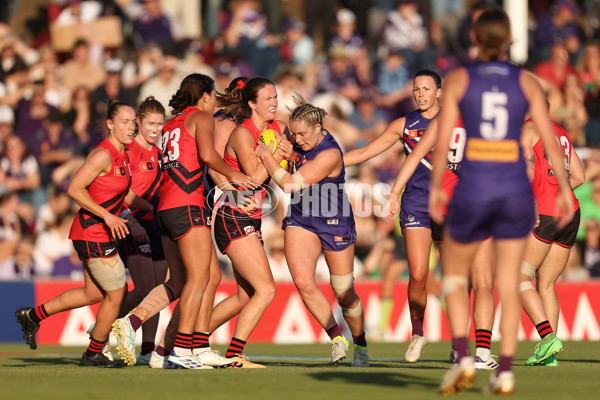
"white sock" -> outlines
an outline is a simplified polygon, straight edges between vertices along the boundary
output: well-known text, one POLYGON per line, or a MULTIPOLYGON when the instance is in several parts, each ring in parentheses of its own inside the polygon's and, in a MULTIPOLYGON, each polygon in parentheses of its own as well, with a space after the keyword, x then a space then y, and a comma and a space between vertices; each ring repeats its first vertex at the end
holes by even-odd
POLYGON ((186 348, 174 346, 173 351, 177 356, 189 356, 193 354, 191 348, 186 348))
POLYGON ((491 356, 491 350, 486 348, 478 347, 476 349, 476 356, 480 357, 481 359, 485 361, 489 359, 491 356))

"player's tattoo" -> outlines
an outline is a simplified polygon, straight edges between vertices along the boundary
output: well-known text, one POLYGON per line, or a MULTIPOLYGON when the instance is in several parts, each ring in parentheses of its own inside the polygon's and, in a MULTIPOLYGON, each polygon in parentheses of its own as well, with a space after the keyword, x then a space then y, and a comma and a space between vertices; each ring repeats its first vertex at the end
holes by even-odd
POLYGON ((528 148, 529 152, 529 157, 527 161, 529 161, 528 162, 532 169, 533 168, 535 167, 535 154, 532 147, 531 146, 528 148))

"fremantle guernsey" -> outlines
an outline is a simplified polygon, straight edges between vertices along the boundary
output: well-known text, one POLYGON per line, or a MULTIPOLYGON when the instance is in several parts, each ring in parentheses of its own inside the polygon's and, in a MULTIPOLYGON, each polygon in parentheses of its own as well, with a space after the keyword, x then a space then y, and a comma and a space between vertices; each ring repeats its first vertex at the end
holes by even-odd
POLYGON ((525 115, 530 105, 520 86, 520 67, 505 61, 496 61, 488 63, 475 63, 466 67, 469 77, 469 85, 459 105, 461 114, 469 117, 463 119, 468 137, 460 170, 460 179, 456 187, 455 197, 460 194, 460 198, 476 198, 480 203, 500 198, 505 198, 511 194, 531 192, 530 182, 527 176, 525 162, 520 144, 521 130, 525 115))
MULTIPOLYGON (((96 148, 106 148, 110 153, 112 162, 110 172, 104 175, 99 175, 90 185, 87 190, 92 199, 98 204, 108 210, 111 214, 118 215, 122 209, 124 199, 128 192, 131 185, 131 174, 128 151, 126 149, 122 152, 116 149, 108 139, 104 139, 96 148)), ((73 222, 69 235, 69 239, 76 240, 99 242, 114 242, 110 228, 105 224, 103 219, 82 208, 81 208, 73 222)))
MULTIPOLYGON (((538 213, 542 215, 555 216, 555 210, 556 200, 560 191, 559 185, 549 161, 546 157, 543 146, 542 140, 539 138, 533 148, 535 159, 535 174, 531 184, 536 202, 537 200, 538 213)), ((558 143, 562 151, 567 172, 569 171, 571 158, 572 144, 567 132, 558 124, 552 121, 558 143)), ((572 192, 573 205, 575 210, 579 208, 579 203, 574 193, 572 192)))
MULTIPOLYGON (((401 208, 406 210, 417 211, 428 213, 429 193, 429 188, 431 169, 432 152, 430 151, 422 160, 411 177, 407 182, 401 201, 401 208)), ((403 133, 403 141, 405 154, 409 155, 416 146, 431 120, 426 118, 417 110, 406 115, 405 120, 405 125, 403 133)))
MULTIPOLYGON (((257 205, 259 205, 258 209, 249 217, 253 218, 261 218, 261 207, 262 201, 266 195, 266 191, 265 186, 271 178, 268 178, 261 187, 254 195, 257 205)), ((240 124, 248 129, 251 133, 253 137, 253 149, 256 149, 259 139, 260 134, 262 133, 255 125, 251 118, 248 118, 240 124)), ((244 172, 241 167, 236 157, 234 157, 225 152, 224 159, 225 162, 236 171, 244 172)), ((279 135, 281 135, 281 130, 278 123, 274 120, 268 123, 267 129, 272 129, 279 135)), ((238 208, 234 206, 233 208, 237 210, 238 208)))
POLYGON ((192 205, 204 207, 203 181, 204 177, 204 163, 199 159, 196 141, 186 130, 184 123, 192 112, 203 112, 195 107, 188 107, 167 122, 163 129, 162 140, 162 183, 160 189, 160 197, 157 211, 192 205))
MULTIPOLYGON (((315 233, 328 233, 334 235, 338 234, 342 235, 347 233, 349 228, 355 225, 352 209, 347 196, 344 191, 345 175, 345 168, 343 162, 338 176, 332 178, 328 177, 298 192, 293 193, 291 199, 286 219, 283 224, 285 229, 287 221, 294 225, 303 227, 308 230, 315 233)), ((316 147, 308 151, 304 151, 297 145, 293 145, 296 156, 294 160, 294 168, 296 172, 302 165, 313 160, 321 152, 331 149, 335 149, 342 153, 341 149, 331 134, 324 130, 325 136, 316 147)))
MULTIPOLYGON (((140 145, 138 141, 134 140, 132 144, 128 145, 132 177, 131 188, 137 195, 153 205, 158 199, 160 190, 160 184, 162 179, 161 162, 162 157, 159 148, 153 144, 151 151, 146 149, 140 145)), ((132 209, 132 212, 136 219, 151 221, 153 218, 151 213, 137 209, 132 209)))

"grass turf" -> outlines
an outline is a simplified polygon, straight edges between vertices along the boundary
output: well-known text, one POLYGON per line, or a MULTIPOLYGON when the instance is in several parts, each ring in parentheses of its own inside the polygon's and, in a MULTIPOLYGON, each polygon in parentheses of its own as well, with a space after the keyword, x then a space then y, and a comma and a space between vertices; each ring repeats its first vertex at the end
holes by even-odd
MULTIPOLYGON (((336 366, 329 365, 330 345, 271 345, 250 343, 246 349, 251 359, 269 367, 262 370, 235 369, 206 371, 182 370, 157 370, 142 366, 109 368, 79 367, 79 361, 84 348, 39 346, 36 351, 29 350, 25 344, 12 345, 6 344, 0 345, 0 399, 98 399, 117 398, 125 400, 132 399, 202 398, 211 399, 230 398, 255 399, 358 399, 369 400, 394 398, 413 399, 440 399, 437 388, 445 371, 449 368, 449 343, 428 343, 419 362, 410 365, 403 360, 406 343, 370 344, 371 369, 350 368, 352 349, 347 360, 336 366)), ((588 397, 600 389, 600 342, 565 342, 565 351, 559 355, 559 367, 524 367, 525 360, 533 353, 534 342, 520 343, 514 363, 517 384, 514 399, 574 399, 588 397)), ((490 371, 480 371, 475 386, 460 395, 464 399, 481 397, 481 389, 489 379, 490 371)), ((492 352, 497 353, 497 343, 493 343, 492 352)))

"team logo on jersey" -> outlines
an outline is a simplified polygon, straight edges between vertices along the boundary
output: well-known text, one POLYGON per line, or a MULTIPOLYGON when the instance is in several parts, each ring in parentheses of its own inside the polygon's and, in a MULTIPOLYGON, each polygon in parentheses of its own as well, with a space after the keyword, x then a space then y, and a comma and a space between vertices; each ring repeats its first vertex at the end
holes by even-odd
POLYGON ((255 233, 255 228, 252 226, 246 226, 243 228, 244 230, 245 235, 248 235, 252 233, 255 233))
POLYGON ((408 137, 411 139, 415 139, 423 135, 424 131, 423 129, 418 129, 414 130, 408 130, 408 137))
POLYGON ((114 170, 114 175, 117 176, 125 176, 126 174, 126 172, 125 167, 115 167, 114 170))
POLYGON ((153 169, 153 164, 150 162, 141 162, 140 165, 140 170, 143 171, 152 171, 153 169))
POLYGON ((306 159, 305 156, 301 156, 296 153, 295 154, 294 159, 294 163, 297 164, 303 165, 309 161, 309 160, 306 159))
POLYGON ((412 215, 409 215, 407 219, 409 222, 413 222, 415 219, 416 218, 412 215))

